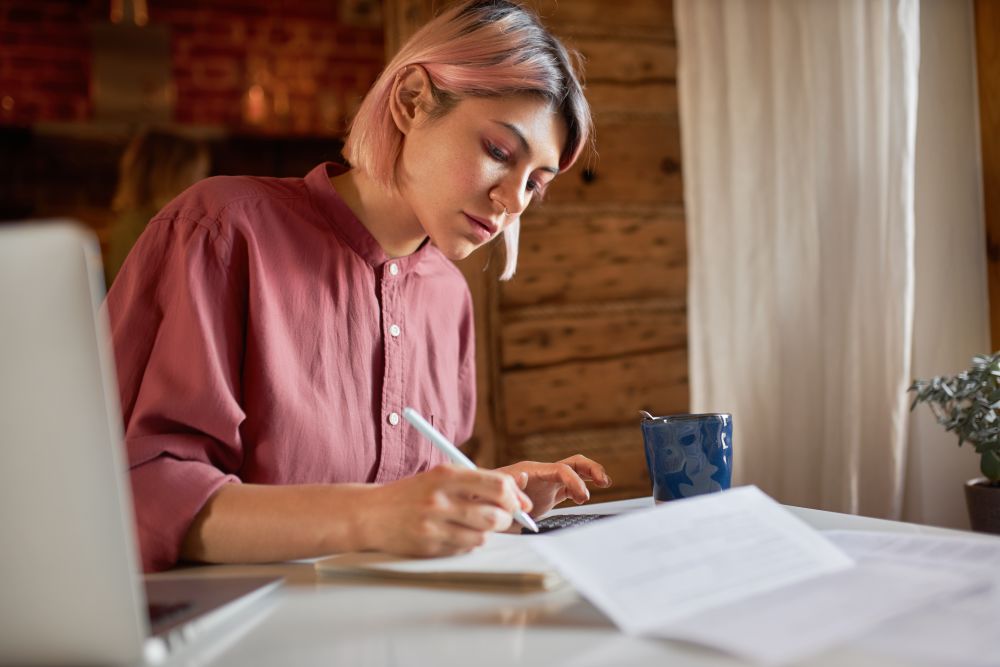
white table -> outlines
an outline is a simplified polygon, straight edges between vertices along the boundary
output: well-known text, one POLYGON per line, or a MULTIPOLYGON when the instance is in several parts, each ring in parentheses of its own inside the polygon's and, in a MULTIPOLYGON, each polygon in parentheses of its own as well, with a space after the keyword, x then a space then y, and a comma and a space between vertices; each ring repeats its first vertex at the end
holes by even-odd
MULTIPOLYGON (((214 566, 182 571, 184 575, 213 576, 278 572, 288 577, 288 584, 263 607, 255 620, 244 618, 198 642, 174 657, 170 664, 207 664, 236 667, 306 665, 376 667, 435 666, 477 667, 523 665, 586 667, 644 665, 740 665, 739 660, 702 648, 661 640, 625 637, 602 614, 568 587, 549 592, 521 593, 480 590, 433 588, 383 583, 352 583, 317 578, 310 564, 294 563, 260 566, 214 566)), ((788 509, 814 527, 940 534, 956 533, 967 537, 970 533, 799 508, 788 509)), ((814 666, 889 667, 907 664, 845 647, 803 663, 814 666)), ((559 511, 613 513, 652 505, 651 499, 645 498, 566 509, 559 511)))

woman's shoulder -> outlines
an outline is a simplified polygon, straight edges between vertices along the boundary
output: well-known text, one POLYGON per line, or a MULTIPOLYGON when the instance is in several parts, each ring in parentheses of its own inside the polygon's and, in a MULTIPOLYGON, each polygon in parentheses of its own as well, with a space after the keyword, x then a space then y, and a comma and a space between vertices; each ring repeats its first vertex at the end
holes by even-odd
POLYGON ((179 208, 189 211, 196 211, 208 216, 216 215, 236 205, 246 202, 257 204, 263 200, 291 200, 300 199, 306 196, 303 179, 299 178, 280 178, 253 176, 238 176, 222 175, 209 177, 194 184, 181 193, 166 209, 179 208))
POLYGON ((253 176, 225 176, 208 177, 187 188, 150 220, 150 225, 164 222, 173 228, 179 224, 193 225, 203 228, 214 236, 221 233, 228 236, 234 233, 253 236, 263 217, 289 220, 306 215, 311 211, 303 179, 299 178, 277 178, 253 176), (297 210, 300 216, 290 214, 297 210))

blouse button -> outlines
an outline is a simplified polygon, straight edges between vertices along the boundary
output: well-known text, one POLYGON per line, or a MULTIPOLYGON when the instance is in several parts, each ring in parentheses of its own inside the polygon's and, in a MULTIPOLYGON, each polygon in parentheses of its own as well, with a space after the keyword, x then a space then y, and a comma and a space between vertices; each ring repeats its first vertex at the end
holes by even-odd
POLYGON ((399 424, 400 418, 399 414, 395 412, 391 412, 388 416, 388 421, 390 425, 395 426, 399 424))
POLYGON ((398 337, 401 332, 400 326, 394 324, 389 327, 389 333, 394 337, 398 337))
POLYGON ((389 264, 389 272, 392 276, 396 276, 399 272, 399 268, 397 264, 393 262, 389 264))

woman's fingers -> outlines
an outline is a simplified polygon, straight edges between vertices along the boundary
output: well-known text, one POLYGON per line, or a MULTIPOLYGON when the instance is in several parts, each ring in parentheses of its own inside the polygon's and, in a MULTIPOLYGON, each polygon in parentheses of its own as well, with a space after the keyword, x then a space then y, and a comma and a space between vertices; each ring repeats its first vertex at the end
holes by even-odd
POLYGON ((512 524, 512 514, 519 509, 530 512, 534 504, 525 491, 530 491, 538 505, 538 512, 544 512, 567 497, 581 504, 590 498, 587 481, 602 487, 612 484, 602 465, 582 455, 576 455, 555 463, 522 462, 497 471, 469 470, 446 464, 422 474, 386 486, 385 506, 393 508, 390 515, 398 519, 398 528, 377 543, 376 547, 396 553, 430 556, 438 556, 467 551, 483 543, 488 532, 508 530, 512 524))
POLYGON ((512 514, 494 505, 460 499, 455 502, 455 509, 453 522, 462 526, 479 531, 496 532, 507 530, 512 524, 512 514))
POLYGON ((545 482, 559 484, 565 489, 565 494, 579 504, 589 500, 590 495, 585 482, 577 472, 569 465, 563 462, 547 464, 538 464, 532 471, 533 478, 545 482))
POLYGON ((409 503, 403 503, 421 516, 416 526, 410 523, 411 539, 409 547, 401 545, 398 550, 407 551, 414 550, 423 555, 441 555, 467 551, 483 543, 488 532, 508 530, 512 524, 512 514, 519 509, 530 512, 534 504, 525 491, 530 490, 543 512, 567 497, 580 504, 590 499, 587 480, 605 488, 612 482, 601 465, 583 455, 576 455, 555 463, 523 462, 498 471, 469 470, 449 465, 440 466, 419 476, 408 484, 401 482, 407 489, 414 485, 421 488, 409 503))
POLYGON ((435 520, 427 521, 417 536, 417 540, 412 549, 408 549, 403 552, 422 557, 430 557, 443 556, 468 551, 483 544, 486 538, 486 531, 475 529, 462 524, 447 520, 443 517, 439 517, 435 520))
POLYGON ((590 493, 585 482, 573 467, 564 463, 559 463, 557 467, 567 493, 569 497, 579 504, 586 502, 590 499, 590 493))
POLYGON ((442 477, 442 488, 450 496, 485 505, 492 505, 502 509, 509 514, 521 509, 529 512, 533 503, 517 485, 513 477, 509 475, 492 471, 459 469, 449 466, 441 466, 434 471, 442 477))
POLYGON ((482 530, 473 529, 460 524, 453 523, 447 527, 446 535, 441 542, 441 548, 440 555, 444 555, 456 553, 466 552, 484 544, 486 537, 486 532, 482 530))
POLYGON ((517 486, 515 479, 509 475, 490 471, 468 470, 452 466, 439 466, 432 470, 373 489, 367 519, 358 523, 359 537, 365 548, 412 556, 439 556, 467 551, 483 543, 488 532, 508 529, 511 525, 513 512, 522 507, 531 507, 531 502, 517 486))
POLYGON ((569 466, 584 480, 591 481, 603 488, 611 486, 612 482, 605 469, 602 465, 583 455, 577 454, 559 462, 569 466))

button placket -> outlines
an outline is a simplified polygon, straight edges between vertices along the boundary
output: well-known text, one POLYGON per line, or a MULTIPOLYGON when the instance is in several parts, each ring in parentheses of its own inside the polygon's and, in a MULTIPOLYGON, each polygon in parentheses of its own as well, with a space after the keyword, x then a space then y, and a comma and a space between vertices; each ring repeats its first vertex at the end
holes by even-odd
POLYGON ((401 326, 397 323, 402 315, 401 307, 400 282, 396 279, 402 272, 397 262, 389 262, 383 271, 382 292, 382 319, 384 328, 383 349, 385 365, 382 410, 383 418, 382 459, 379 466, 379 477, 386 480, 398 478, 402 474, 405 459, 403 430, 400 425, 402 421, 400 412, 405 400, 402 355, 403 349, 400 345, 401 326))

